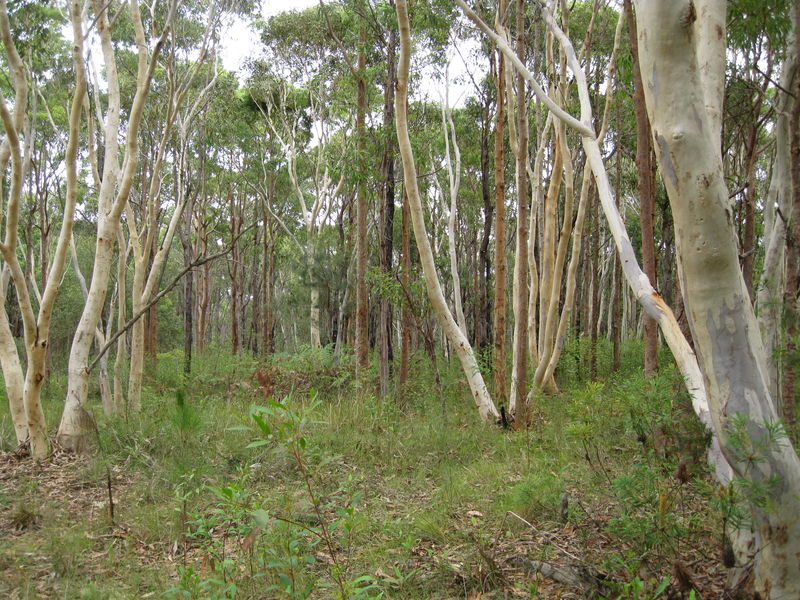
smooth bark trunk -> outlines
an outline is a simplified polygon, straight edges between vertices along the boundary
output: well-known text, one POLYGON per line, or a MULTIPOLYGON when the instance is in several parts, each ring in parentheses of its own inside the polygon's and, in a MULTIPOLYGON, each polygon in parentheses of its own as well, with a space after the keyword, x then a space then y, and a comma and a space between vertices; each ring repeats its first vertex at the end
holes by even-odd
POLYGON ((490 397, 471 347, 468 341, 459 328, 448 308, 436 272, 433 256, 425 227, 418 187, 416 171, 408 130, 407 113, 408 87, 411 47, 410 27, 406 0, 397 0, 396 7, 400 37, 400 52, 395 107, 398 144, 403 164, 405 186, 408 197, 412 223, 429 297, 440 326, 457 354, 482 420, 498 419, 500 415, 490 397))
POLYGON ((737 475, 758 489, 768 489, 771 509, 765 510, 756 500, 750 504, 756 529, 755 588, 764 599, 800 597, 800 462, 791 444, 782 444, 773 429, 778 417, 770 389, 765 356, 750 298, 741 273, 728 193, 723 177, 718 125, 714 111, 707 108, 724 84, 725 25, 708 31, 708 15, 724 14, 724 2, 659 1, 652 0, 636 2, 642 72, 646 75, 645 94, 657 152, 675 221, 680 274, 688 316, 705 381, 712 419, 724 453, 737 475), (709 69, 706 57, 715 57, 722 53, 722 67, 709 69), (760 448, 757 462, 747 452, 746 447, 760 448))

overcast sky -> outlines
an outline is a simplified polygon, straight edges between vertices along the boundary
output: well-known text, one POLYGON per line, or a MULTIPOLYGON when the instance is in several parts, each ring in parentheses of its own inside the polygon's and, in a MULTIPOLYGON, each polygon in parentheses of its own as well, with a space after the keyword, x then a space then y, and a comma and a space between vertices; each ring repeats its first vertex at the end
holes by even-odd
MULTIPOLYGON (((463 106, 468 95, 475 95, 474 87, 468 76, 465 61, 470 62, 469 69, 476 81, 480 81, 487 66, 486 64, 473 64, 470 56, 473 45, 477 48, 477 43, 460 43, 460 53, 451 48, 449 74, 450 83, 449 90, 449 101, 452 106, 463 106)), ((241 81, 245 75, 243 67, 247 59, 252 57, 259 47, 257 36, 246 21, 237 20, 223 37, 221 56, 226 69, 239 73, 241 81)), ((319 0, 261 0, 263 18, 267 18, 281 12, 293 10, 302 10, 319 4, 319 0)), ((443 91, 442 84, 435 80, 433 70, 429 68, 423 71, 423 77, 414 94, 415 97, 425 96, 432 101, 440 101, 443 91)))
MULTIPOLYGON (((223 37, 222 50, 221 55, 225 68, 232 71, 238 72, 246 61, 258 47, 257 36, 245 21, 237 20, 231 28, 229 34, 223 37)), ((293 10, 302 10, 314 5, 319 5, 319 0, 261 0, 262 15, 265 19, 278 13, 293 10)))

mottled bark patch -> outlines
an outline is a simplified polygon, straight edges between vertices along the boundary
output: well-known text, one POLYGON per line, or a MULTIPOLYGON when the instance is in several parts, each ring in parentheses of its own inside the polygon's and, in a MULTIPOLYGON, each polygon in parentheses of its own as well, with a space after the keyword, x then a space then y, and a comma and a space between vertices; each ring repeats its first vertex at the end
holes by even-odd
POLYGON ((665 138, 657 132, 655 132, 655 138, 660 150, 662 159, 662 173, 668 177, 673 186, 678 186, 678 180, 674 164, 671 157, 668 144, 665 138))

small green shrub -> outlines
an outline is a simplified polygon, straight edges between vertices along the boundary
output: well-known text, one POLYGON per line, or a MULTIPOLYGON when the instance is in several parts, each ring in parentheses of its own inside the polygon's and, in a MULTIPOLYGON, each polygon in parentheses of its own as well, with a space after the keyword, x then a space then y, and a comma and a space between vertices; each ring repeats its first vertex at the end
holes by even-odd
POLYGON ((508 504, 511 510, 530 521, 541 520, 555 520, 559 515, 559 506, 565 490, 565 485, 562 478, 553 473, 540 472, 525 476, 522 481, 513 486, 509 493, 508 504))

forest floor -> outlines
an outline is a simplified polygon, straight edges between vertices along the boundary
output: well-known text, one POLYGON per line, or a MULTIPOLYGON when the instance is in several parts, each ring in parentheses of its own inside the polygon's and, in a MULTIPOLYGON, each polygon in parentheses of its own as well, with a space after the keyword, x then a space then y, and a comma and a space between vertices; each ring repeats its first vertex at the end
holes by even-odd
MULTIPOLYGON (((580 382, 581 362, 560 374, 561 395, 537 399, 531 428, 514 432, 481 423, 455 366, 440 361, 443 383, 438 388, 424 359, 419 358, 403 402, 375 399, 370 382, 359 390, 350 377, 350 365, 336 365, 326 350, 276 358, 267 363, 212 353, 199 357, 190 385, 182 383, 180 355, 161 355, 148 386, 142 413, 112 420, 99 415, 96 453, 78 458, 57 450, 41 465, 9 446, 13 436, 6 412, 0 412, 3 453, 0 457, 0 598, 18 599, 265 598, 721 598, 724 581, 723 526, 742 516, 735 492, 714 486, 703 467, 703 439, 670 370, 649 381, 632 368, 604 382, 580 382)), ((56 423, 60 390, 54 383, 47 406, 50 423, 56 423)))

